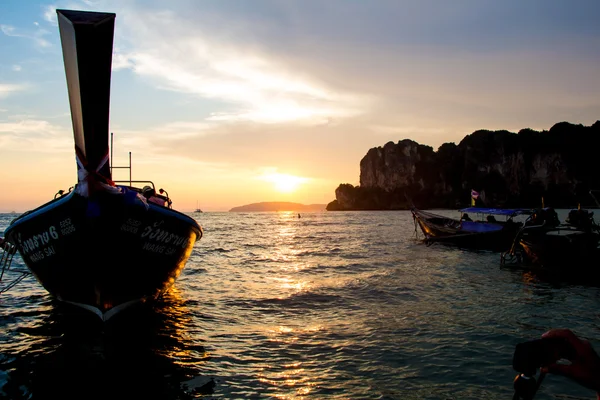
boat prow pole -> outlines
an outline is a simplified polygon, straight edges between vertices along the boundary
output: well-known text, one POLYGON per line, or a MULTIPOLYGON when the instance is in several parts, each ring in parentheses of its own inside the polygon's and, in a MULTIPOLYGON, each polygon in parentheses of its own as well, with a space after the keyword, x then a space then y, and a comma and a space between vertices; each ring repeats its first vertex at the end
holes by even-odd
POLYGON ((79 187, 84 186, 87 192, 87 185, 81 185, 91 173, 101 181, 112 181, 109 156, 109 120, 111 71, 114 31, 114 21, 117 14, 57 9, 57 14, 65 68, 77 160, 79 187))

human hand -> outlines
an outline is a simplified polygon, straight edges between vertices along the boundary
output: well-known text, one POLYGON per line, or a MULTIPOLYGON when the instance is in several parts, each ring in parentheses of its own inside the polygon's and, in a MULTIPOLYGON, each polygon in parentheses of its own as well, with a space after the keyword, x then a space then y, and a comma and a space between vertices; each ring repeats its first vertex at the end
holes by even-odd
POLYGON ((572 347, 573 355, 570 360, 572 364, 560 364, 554 363, 542 368, 542 372, 550 373, 565 376, 577 382, 583 386, 595 390, 597 393, 598 399, 600 399, 600 358, 589 341, 582 339, 577 336, 569 329, 552 329, 542 335, 543 338, 562 338, 572 347))

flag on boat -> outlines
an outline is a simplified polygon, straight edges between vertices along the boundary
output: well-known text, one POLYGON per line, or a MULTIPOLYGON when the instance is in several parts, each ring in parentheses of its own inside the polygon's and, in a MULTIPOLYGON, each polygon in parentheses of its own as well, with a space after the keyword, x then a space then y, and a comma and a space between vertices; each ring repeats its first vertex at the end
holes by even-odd
POLYGON ((471 206, 473 206, 474 207, 476 203, 476 199, 478 199, 479 195, 480 194, 476 191, 472 189, 471 192, 471 206))

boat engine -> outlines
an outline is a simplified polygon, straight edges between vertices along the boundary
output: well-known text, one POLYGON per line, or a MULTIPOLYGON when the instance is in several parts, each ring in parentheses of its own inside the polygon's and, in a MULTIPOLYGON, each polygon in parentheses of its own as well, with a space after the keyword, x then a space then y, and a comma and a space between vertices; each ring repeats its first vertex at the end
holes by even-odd
POLYGON ((591 229, 594 223, 593 216, 593 212, 589 212, 588 210, 582 209, 572 209, 569 213, 565 221, 567 223, 581 229, 591 229))

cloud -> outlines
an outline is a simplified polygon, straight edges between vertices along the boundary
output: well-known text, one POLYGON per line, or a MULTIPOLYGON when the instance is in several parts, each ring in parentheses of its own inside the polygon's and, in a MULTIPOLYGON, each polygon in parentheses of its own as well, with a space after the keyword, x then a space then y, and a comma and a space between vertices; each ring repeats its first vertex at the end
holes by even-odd
POLYGON ((182 162, 186 159, 195 159, 186 153, 182 155, 182 151, 188 152, 195 148, 199 139, 207 135, 218 134, 214 129, 216 124, 212 123, 202 122, 174 121, 144 129, 129 129, 118 126, 111 127, 111 131, 116 132, 113 138, 114 142, 115 156, 119 157, 130 149, 134 149, 136 154, 143 154, 144 159, 163 160, 160 162, 173 163, 178 163, 182 162))
POLYGON ((129 30, 127 34, 132 46, 115 55, 115 69, 130 68, 136 73, 153 81, 156 86, 165 89, 223 102, 236 106, 237 110, 213 115, 211 121, 237 121, 244 120, 258 122, 304 121, 321 122, 330 118, 342 118, 357 115, 368 109, 370 98, 351 92, 336 90, 312 77, 304 71, 296 69, 268 52, 262 51, 242 42, 228 41, 205 32, 189 20, 181 19, 171 12, 152 13, 138 10, 123 17, 127 22, 121 25, 129 30))
POLYGON ((60 153, 72 151, 73 147, 73 137, 65 128, 51 124, 47 121, 28 118, 20 118, 13 116, 9 121, 0 121, 0 148, 9 149, 12 153, 13 151, 48 153, 60 153))
POLYGON ((112 59, 112 70, 115 71, 122 69, 134 69, 134 61, 125 54, 120 53, 116 47, 112 59))
MULTIPOLYGON (((598 26, 592 17, 599 6, 591 1, 579 8, 556 4, 540 8, 541 0, 523 5, 515 1, 495 3, 458 0, 448 5, 429 0, 404 2, 381 0, 375 8, 366 3, 332 0, 325 3, 314 1, 301 2, 253 1, 251 6, 243 6, 236 2, 175 2, 167 4, 155 0, 141 3, 108 0, 99 4, 79 4, 82 9, 94 5, 117 13, 113 66, 114 70, 129 69, 156 88, 186 94, 186 101, 198 103, 198 115, 206 115, 206 124, 229 126, 233 124, 268 123, 282 130, 294 126, 339 124, 361 118, 360 133, 379 137, 417 133, 438 142, 447 137, 460 138, 474 128, 506 126, 506 121, 551 121, 571 116, 576 108, 586 115, 597 114, 600 85, 598 77, 598 26)), ((343 140, 351 142, 346 133, 338 133, 343 140)))
POLYGON ((15 37, 28 39, 33 41, 36 46, 40 48, 47 48, 52 46, 51 42, 50 42, 43 37, 50 34, 50 32, 42 28, 39 28, 31 32, 27 32, 23 33, 21 30, 17 30, 14 26, 8 25, 0 25, 0 31, 7 36, 11 37, 15 37))
POLYGON ((55 5, 49 5, 44 7, 43 17, 46 21, 55 26, 58 26, 57 14, 56 13, 57 6, 55 5))
POLYGON ((169 142, 193 138, 198 138, 210 134, 210 130, 217 126, 214 123, 200 122, 174 121, 176 122, 170 122, 147 129, 141 130, 122 129, 116 127, 120 137, 127 137, 128 145, 141 146, 146 147, 148 144, 150 148, 155 145, 150 143, 154 140, 161 140, 167 138, 169 142))
POLYGON ((4 98, 16 92, 25 90, 27 87, 27 85, 21 84, 12 84, 0 83, 0 98, 4 98))

